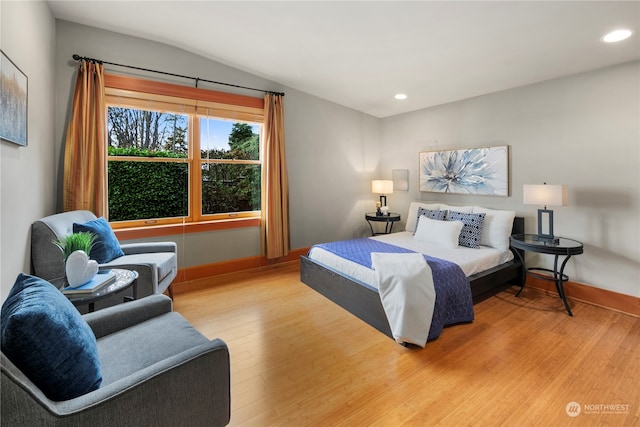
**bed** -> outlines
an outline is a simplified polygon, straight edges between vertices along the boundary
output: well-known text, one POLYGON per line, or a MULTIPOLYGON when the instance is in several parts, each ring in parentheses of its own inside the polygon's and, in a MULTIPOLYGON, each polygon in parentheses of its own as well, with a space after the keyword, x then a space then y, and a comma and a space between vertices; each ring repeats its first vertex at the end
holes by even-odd
MULTIPOLYGON (((493 210, 475 206, 451 206, 435 203, 414 202, 410 205, 404 232, 368 238, 385 244, 398 245, 409 251, 422 252, 420 244, 412 245, 421 227, 421 214, 448 211, 476 214, 484 213, 485 224, 478 250, 485 251, 487 245, 492 244, 499 247, 499 260, 487 268, 486 266, 469 265, 463 260, 461 264, 469 284, 473 305, 507 288, 513 284, 520 284, 523 272, 520 257, 514 256, 516 250, 509 246, 508 239, 511 234, 524 234, 524 218, 516 217, 514 212, 493 210)), ((329 254, 327 259, 326 251, 316 249, 315 244, 306 256, 301 256, 301 281, 308 286, 391 338, 394 338, 379 292, 371 283, 371 273, 366 272, 367 268, 347 262, 346 264, 335 263, 335 254, 329 254), (317 256, 315 251, 323 255, 317 256)), ((445 248, 444 252, 456 252, 445 248)))

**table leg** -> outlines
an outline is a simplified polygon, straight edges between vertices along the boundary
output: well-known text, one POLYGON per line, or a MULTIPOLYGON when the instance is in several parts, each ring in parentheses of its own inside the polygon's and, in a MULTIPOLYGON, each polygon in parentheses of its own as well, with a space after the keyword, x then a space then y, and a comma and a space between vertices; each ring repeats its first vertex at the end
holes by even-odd
POLYGON ((137 282, 138 278, 134 279, 131 286, 132 286, 132 296, 124 296, 122 301, 126 302, 133 301, 138 299, 138 291, 137 282))
POLYGON ((371 221, 367 220, 367 222, 370 228, 372 236, 375 236, 375 233, 373 227, 371 223, 371 221))
MULTIPOLYGON (((562 263, 560 271, 558 276, 556 280, 556 286, 566 309, 569 315, 569 316, 573 316, 572 312, 569 306, 564 292, 563 285, 565 275, 564 274, 564 269, 568 260, 570 259, 571 255, 567 255, 562 263)), ((556 259, 554 265, 554 271, 557 271, 557 261, 558 257, 556 254, 556 259)))
POLYGON ((519 296, 524 288, 526 283, 527 271, 523 254, 522 255, 520 250, 516 250, 514 251, 520 260, 522 265, 522 275, 521 286, 520 290, 516 293, 516 297, 520 297, 519 296))

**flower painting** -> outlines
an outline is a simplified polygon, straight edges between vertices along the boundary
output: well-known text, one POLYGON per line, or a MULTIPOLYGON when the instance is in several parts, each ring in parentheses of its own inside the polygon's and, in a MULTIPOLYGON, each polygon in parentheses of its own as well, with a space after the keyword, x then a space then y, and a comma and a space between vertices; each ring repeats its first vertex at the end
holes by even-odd
POLYGON ((460 194, 483 195, 508 196, 508 146, 484 148, 475 148, 456 150, 421 152, 419 169, 420 179, 419 184, 421 192, 430 192, 460 194))

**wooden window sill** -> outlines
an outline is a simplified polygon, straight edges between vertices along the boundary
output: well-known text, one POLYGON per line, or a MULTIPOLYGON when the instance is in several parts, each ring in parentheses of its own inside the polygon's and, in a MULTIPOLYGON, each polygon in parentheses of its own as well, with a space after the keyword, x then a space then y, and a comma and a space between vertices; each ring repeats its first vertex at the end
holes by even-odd
POLYGON ((117 238, 122 241, 136 239, 140 239, 152 237, 157 237, 189 233, 207 232, 238 228, 251 227, 259 227, 261 224, 261 218, 240 218, 234 219, 205 222, 163 225, 146 227, 138 227, 118 229, 114 230, 117 238))

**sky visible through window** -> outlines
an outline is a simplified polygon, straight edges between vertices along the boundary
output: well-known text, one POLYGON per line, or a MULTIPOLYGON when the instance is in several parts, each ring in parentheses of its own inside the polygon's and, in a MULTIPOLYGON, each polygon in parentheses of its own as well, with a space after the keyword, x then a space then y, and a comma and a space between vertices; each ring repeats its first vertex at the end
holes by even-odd
MULTIPOLYGON (((131 147, 148 148, 152 150, 173 150, 167 145, 173 140, 181 140, 186 143, 188 136, 187 132, 189 119, 188 115, 155 111, 140 110, 133 108, 109 106, 107 127, 110 146, 117 148, 127 148, 131 147)), ((208 117, 200 117, 200 149, 204 151, 215 150, 229 151, 229 141, 229 137, 236 120, 208 117)), ((249 125, 254 133, 260 135, 260 124, 241 122, 249 125)))
MULTIPOLYGON (((201 137, 200 142, 201 146, 201 150, 212 150, 210 149, 227 150, 230 148, 228 143, 233 124, 238 121, 207 118, 203 118, 201 122, 201 137)), ((254 133, 259 135, 260 131, 259 125, 249 123, 254 133)))

